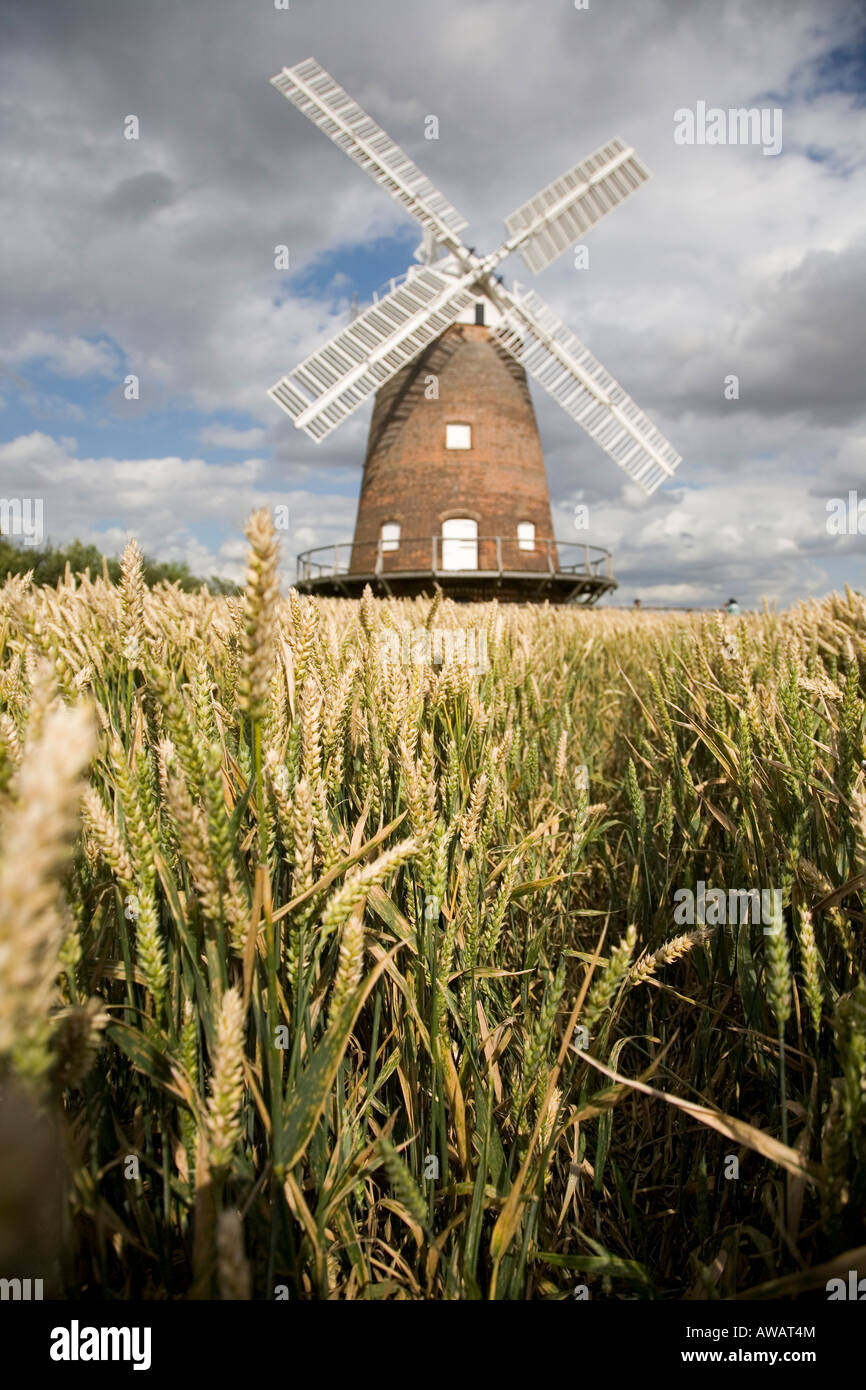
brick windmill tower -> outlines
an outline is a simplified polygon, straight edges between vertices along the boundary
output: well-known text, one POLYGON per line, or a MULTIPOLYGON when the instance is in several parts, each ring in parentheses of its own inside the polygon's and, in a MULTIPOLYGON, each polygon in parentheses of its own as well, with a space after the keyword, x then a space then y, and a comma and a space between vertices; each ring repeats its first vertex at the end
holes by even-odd
POLYGON ((496 271, 505 258, 518 249, 532 272, 541 271, 649 177, 633 150, 615 138, 552 183, 505 220, 507 238, 497 250, 481 258, 458 238, 466 222, 408 158, 312 57, 270 79, 275 86, 420 222, 424 232, 414 266, 343 330, 271 388, 269 395, 317 442, 375 393, 353 542, 298 556, 298 587, 309 592, 358 595, 368 583, 380 593, 428 593, 437 583, 453 598, 593 602, 616 586, 609 551, 554 540, 544 460, 526 373, 535 378, 633 480, 650 493, 682 462, 679 455, 612 377, 534 292, 506 286, 496 271))

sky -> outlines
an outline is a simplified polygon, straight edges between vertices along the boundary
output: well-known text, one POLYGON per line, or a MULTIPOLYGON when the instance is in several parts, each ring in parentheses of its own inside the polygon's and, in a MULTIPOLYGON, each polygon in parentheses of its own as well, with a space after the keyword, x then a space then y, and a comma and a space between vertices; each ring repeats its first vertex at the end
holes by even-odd
POLYGON ((463 239, 485 253, 502 243, 504 216, 615 134, 634 146, 653 177, 584 237, 590 264, 578 269, 570 252, 535 277, 515 255, 501 267, 507 281, 533 287, 587 345, 684 456, 676 475, 648 499, 536 384, 532 386, 558 537, 610 548, 620 587, 608 602, 715 607, 733 595, 745 606, 792 603, 866 580, 866 5, 852 0, 606 0, 418 0, 224 0, 0 0, 0 498, 42 498, 45 537, 58 544, 77 538, 117 555, 132 534, 152 557, 186 562, 195 574, 239 578, 244 556, 243 518, 256 506, 289 508, 281 550, 287 583, 298 551, 351 538, 372 401, 317 446, 273 403, 266 389, 349 321, 350 306, 407 269, 420 236, 417 224, 268 83, 277 70, 314 55, 413 159, 469 221, 463 239), (700 107, 781 111, 782 151, 766 155, 761 144, 678 144, 676 112, 700 107), (574 530, 575 505, 588 507, 589 529, 574 530), (289 247, 289 270, 274 267, 278 245, 289 247), (845 502, 845 535, 827 530, 845 502), (138 377, 139 399, 127 399, 127 377, 138 377))

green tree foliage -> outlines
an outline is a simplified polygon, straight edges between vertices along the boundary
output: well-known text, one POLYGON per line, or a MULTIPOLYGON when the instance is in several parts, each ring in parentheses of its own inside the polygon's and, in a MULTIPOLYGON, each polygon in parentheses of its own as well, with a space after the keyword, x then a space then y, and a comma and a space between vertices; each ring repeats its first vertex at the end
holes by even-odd
MULTIPOLYGON (((47 542, 37 547, 19 545, 0 533, 0 579, 33 571, 33 583, 54 587, 63 576, 68 565, 73 575, 89 571, 92 578, 102 573, 105 564, 110 581, 117 583, 120 577, 120 560, 116 557, 105 557, 96 546, 75 540, 63 547, 56 547, 47 542)), ((144 556, 144 576, 147 584, 152 587, 162 581, 177 583, 182 591, 191 592, 198 590, 203 582, 213 594, 236 594, 237 586, 231 581, 214 575, 205 580, 192 574, 186 564, 158 561, 144 556)))

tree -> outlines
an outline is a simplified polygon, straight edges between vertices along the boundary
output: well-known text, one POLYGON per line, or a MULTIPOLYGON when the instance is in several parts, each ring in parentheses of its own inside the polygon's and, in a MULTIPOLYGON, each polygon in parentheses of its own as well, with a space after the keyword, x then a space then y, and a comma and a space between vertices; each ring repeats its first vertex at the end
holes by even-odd
MULTIPOLYGON (((23 546, 0 534, 0 578, 32 572, 34 584, 54 587, 63 578, 68 564, 73 575, 89 571, 91 578, 98 578, 106 568, 111 583, 119 583, 121 563, 117 557, 107 558, 94 544, 85 544, 76 539, 62 548, 53 547, 49 541, 38 547, 23 546)), ((184 592, 196 591, 204 582, 214 594, 236 594, 239 588, 232 581, 216 576, 204 580, 191 574, 186 563, 162 562, 143 556, 144 581, 151 587, 162 581, 177 583, 184 592)))

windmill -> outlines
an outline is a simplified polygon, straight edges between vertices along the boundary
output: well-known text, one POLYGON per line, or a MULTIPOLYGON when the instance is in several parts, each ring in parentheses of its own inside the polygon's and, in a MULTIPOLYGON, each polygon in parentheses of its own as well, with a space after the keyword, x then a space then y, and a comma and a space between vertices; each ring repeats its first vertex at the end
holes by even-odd
POLYGON ((677 452, 594 356, 533 291, 506 285, 496 270, 516 250, 533 273, 541 271, 650 177, 632 148, 615 138, 555 180, 505 219, 506 238, 498 249, 482 257, 459 239, 467 222, 408 157, 312 57, 278 73, 270 82, 412 215, 424 231, 413 265, 386 293, 270 389, 269 394, 314 441, 320 442, 375 393, 354 539, 343 546, 321 548, 298 557, 298 587, 311 592, 358 594, 367 582, 384 593, 418 594, 438 582, 454 598, 551 599, 589 604, 615 586, 609 551, 555 541, 543 455, 527 379, 534 378, 638 486, 651 494, 682 462, 677 452))

